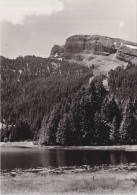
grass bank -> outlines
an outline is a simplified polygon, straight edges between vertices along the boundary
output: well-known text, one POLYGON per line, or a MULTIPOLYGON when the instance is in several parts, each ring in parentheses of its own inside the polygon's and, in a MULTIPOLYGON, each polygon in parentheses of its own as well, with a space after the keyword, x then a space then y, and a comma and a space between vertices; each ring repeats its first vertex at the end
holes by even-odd
POLYGON ((28 172, 20 174, 19 174, 14 177, 9 174, 1 175, 1 193, 4 194, 34 194, 32 195, 39 194, 43 195, 46 194, 96 194, 112 194, 121 193, 125 194, 130 193, 135 194, 137 191, 137 170, 133 171, 125 170, 119 170, 111 169, 109 170, 102 170, 94 172, 84 172, 80 173, 80 172, 76 173, 70 172, 64 174, 60 174, 56 173, 51 174, 30 173, 28 172))

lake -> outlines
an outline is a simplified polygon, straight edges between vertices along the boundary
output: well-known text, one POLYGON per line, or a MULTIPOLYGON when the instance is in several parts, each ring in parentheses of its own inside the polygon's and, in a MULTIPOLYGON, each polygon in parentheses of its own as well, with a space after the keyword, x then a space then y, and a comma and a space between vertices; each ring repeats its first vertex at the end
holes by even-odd
POLYGON ((88 150, 76 149, 72 150, 68 148, 66 149, 60 148, 62 149, 54 149, 26 148, 16 148, 12 148, 2 149, 1 154, 1 169, 4 170, 8 170, 10 171, 17 168, 22 169, 34 169, 40 167, 49 167, 49 166, 53 167, 70 166, 79 166, 83 165, 98 166, 104 164, 111 165, 115 165, 131 163, 137 163, 137 151, 116 151, 92 150, 88 150))

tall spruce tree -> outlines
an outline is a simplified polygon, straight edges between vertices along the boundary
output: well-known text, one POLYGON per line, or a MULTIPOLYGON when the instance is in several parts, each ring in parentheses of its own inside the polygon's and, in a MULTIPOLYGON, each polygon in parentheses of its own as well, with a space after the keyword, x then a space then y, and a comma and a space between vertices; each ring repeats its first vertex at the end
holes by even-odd
POLYGON ((42 142, 47 145, 55 145, 56 143, 56 135, 58 124, 60 120, 61 115, 60 104, 58 104, 58 105, 54 107, 52 111, 48 117, 46 116, 42 124, 42 127, 40 131, 45 133, 42 133, 43 137, 41 139, 42 142))
POLYGON ((91 113, 88 113, 88 108, 91 109, 90 108, 90 104, 89 104, 89 108, 88 106, 88 100, 91 101, 87 98, 89 97, 83 96, 80 101, 80 105, 79 114, 80 122, 79 120, 80 129, 79 129, 81 133, 81 143, 82 145, 86 145, 90 144, 90 126, 89 122, 90 124, 89 120, 88 115, 89 114, 91 113))
POLYGON ((95 144, 100 145, 107 145, 109 142, 109 134, 110 128, 106 121, 103 119, 102 118, 100 114, 101 113, 96 112, 94 120, 95 122, 95 133, 94 131, 95 139, 95 144))
POLYGON ((119 126, 118 121, 116 117, 116 115, 113 119, 112 123, 110 127, 110 132, 109 137, 110 143, 111 145, 115 145, 118 144, 119 136, 119 127, 118 129, 119 126))
POLYGON ((133 100, 129 99, 126 104, 125 109, 123 114, 123 118, 120 128, 120 133, 121 143, 126 144, 135 144, 137 142, 136 138, 137 128, 137 120, 135 118, 134 114, 134 110, 133 106, 132 101, 133 100))
POLYGON ((58 127, 56 134, 56 143, 63 146, 66 145, 70 145, 68 138, 69 138, 70 125, 69 124, 68 114, 66 113, 65 113, 59 122, 58 127))

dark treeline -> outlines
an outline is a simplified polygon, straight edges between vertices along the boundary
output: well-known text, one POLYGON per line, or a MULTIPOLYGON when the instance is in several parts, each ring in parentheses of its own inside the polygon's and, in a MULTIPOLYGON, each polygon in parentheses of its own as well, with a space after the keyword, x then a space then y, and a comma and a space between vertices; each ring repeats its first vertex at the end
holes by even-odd
POLYGON ((111 70, 108 77, 109 91, 106 91, 102 83, 103 77, 95 77, 89 85, 89 78, 93 76, 92 69, 87 67, 69 63, 65 61, 61 61, 54 59, 46 59, 33 56, 28 56, 24 57, 20 57, 14 60, 10 60, 3 57, 1 58, 2 84, 2 120, 1 122, 5 124, 1 132, 1 140, 18 141, 29 139, 34 140, 38 140, 41 144, 50 145, 103 145, 126 144, 137 144, 137 95, 136 91, 137 67, 130 64, 125 69, 119 67, 115 70, 111 70))
POLYGON ((135 101, 128 97, 123 110, 122 104, 119 104, 104 88, 101 81, 95 82, 97 81, 93 80, 89 87, 82 87, 77 93, 71 102, 61 102, 55 106, 50 114, 45 116, 42 122, 42 126, 39 132, 39 139, 43 145, 100 145, 133 144, 137 144, 137 124, 135 108, 135 101))

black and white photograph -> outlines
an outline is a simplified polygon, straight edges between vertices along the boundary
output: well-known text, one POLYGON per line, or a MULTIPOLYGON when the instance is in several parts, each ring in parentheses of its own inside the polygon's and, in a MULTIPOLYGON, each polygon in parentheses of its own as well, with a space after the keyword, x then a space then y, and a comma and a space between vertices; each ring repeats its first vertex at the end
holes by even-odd
POLYGON ((114 194, 137 194, 137 0, 0 0, 0 123, 0 195, 71 195, 114 194))

